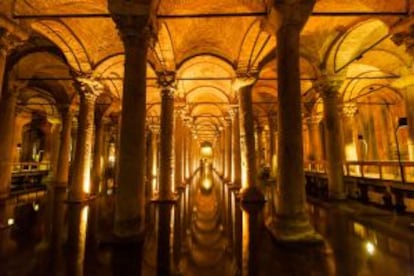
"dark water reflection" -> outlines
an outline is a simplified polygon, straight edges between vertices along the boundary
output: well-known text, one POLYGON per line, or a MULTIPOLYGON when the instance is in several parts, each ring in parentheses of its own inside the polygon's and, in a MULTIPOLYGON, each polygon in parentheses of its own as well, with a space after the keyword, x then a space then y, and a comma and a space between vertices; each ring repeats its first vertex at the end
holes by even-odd
MULTIPOLYGON (((142 243, 135 241, 127 241, 114 243, 111 235, 112 223, 113 197, 97 198, 86 205, 66 203, 66 191, 55 191, 42 197, 10 202, 0 205, 0 275, 141 275, 142 243), (15 224, 7 226, 8 218, 13 218, 15 224)), ((241 246, 234 247, 243 250, 243 258, 238 258, 238 251, 231 253, 238 259, 242 259, 247 268, 252 267, 250 275, 414 275, 414 235, 397 235, 385 230, 363 222, 363 219, 357 221, 336 208, 322 208, 310 205, 312 220, 317 229, 326 239, 323 245, 287 244, 276 244, 263 226, 263 217, 253 218, 243 215, 243 221, 235 226, 245 230, 235 242, 241 246), (257 227, 249 227, 249 221, 255 221, 257 227), (249 233, 246 229, 254 229, 255 233, 249 233), (246 240, 255 246, 245 245, 246 240)), ((392 214, 371 213, 361 216, 375 217, 386 223, 395 219, 392 214)))

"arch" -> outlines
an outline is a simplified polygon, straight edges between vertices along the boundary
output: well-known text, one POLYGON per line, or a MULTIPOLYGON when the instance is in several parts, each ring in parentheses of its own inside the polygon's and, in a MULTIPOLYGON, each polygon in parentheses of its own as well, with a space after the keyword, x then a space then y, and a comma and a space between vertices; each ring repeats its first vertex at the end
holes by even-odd
POLYGON ((337 40, 334 40, 334 46, 326 52, 326 59, 327 61, 325 69, 330 73, 336 74, 356 59, 389 36, 389 28, 384 22, 378 19, 370 19, 356 24, 350 28, 337 40))
POLYGON ((36 31, 46 37, 58 46, 61 50, 65 56, 71 66, 75 71, 82 72, 90 72, 92 68, 91 69, 91 64, 90 59, 83 44, 81 43, 79 38, 61 21, 55 20, 44 20, 40 21, 36 21, 31 24, 31 27, 36 31))

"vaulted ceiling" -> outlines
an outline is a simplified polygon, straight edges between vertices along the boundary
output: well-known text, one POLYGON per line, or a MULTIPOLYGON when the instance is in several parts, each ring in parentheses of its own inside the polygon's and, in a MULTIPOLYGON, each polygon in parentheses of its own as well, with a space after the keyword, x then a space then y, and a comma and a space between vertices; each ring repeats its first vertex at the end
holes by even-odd
MULTIPOLYGON (((195 124, 204 125, 211 130, 211 124, 218 129, 224 118, 228 116, 231 105, 235 103, 237 95, 232 84, 238 72, 258 72, 258 79, 253 89, 254 109, 258 123, 268 115, 277 113, 277 71, 275 59, 277 52, 277 41, 274 33, 264 27, 268 19, 268 0, 224 0, 218 1, 186 0, 159 0, 156 9, 158 25, 157 40, 148 53, 147 93, 148 113, 155 118, 159 115, 159 89, 156 84, 156 71, 173 70, 177 72, 177 99, 187 104, 186 109, 195 124)), ((319 96, 313 89, 313 82, 323 73, 339 75, 344 79, 341 89, 344 102, 357 101, 372 87, 383 87, 376 90, 382 101, 397 101, 400 97, 396 90, 390 88, 395 80, 412 70, 412 57, 406 53, 405 45, 397 45, 391 40, 394 28, 409 20, 414 5, 408 0, 381 1, 377 0, 351 0, 347 1, 319 0, 301 33, 301 84, 304 103, 308 103, 305 113, 321 112, 319 96)), ((0 13, 20 23, 32 31, 32 37, 25 47, 21 47, 12 69, 12 77, 28 81, 28 86, 38 93, 49 93, 56 103, 67 101, 75 93, 71 85, 72 74, 89 74, 102 81, 108 94, 114 99, 122 98, 124 50, 115 25, 109 14, 107 0, 2 0, 0 4, 0 13)))

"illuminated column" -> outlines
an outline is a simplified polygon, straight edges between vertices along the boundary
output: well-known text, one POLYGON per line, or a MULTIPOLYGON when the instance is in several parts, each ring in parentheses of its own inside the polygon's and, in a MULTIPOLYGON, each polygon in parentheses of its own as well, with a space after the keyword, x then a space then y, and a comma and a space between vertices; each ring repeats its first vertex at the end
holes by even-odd
POLYGON ((220 174, 223 179, 224 179, 225 175, 226 157, 226 132, 227 132, 224 126, 220 126, 220 167, 220 174))
POLYGON ((187 124, 186 135, 186 163, 185 168, 186 172, 185 176, 187 181, 191 176, 192 172, 191 171, 191 156, 192 140, 190 128, 190 123, 188 120, 187 124))
POLYGON ((182 110, 178 110, 175 114, 175 129, 173 138, 175 146, 174 147, 175 156, 174 165, 175 177, 174 175, 175 187, 180 187, 183 183, 183 144, 184 138, 183 133, 183 129, 181 115, 182 110))
POLYGON ((49 122, 52 123, 51 136, 51 151, 50 162, 51 174, 50 174, 53 178, 54 180, 56 177, 57 167, 60 143, 60 137, 61 127, 61 122, 58 122, 55 120, 49 122))
POLYGON ((224 176, 226 181, 231 181, 232 158, 232 125, 231 118, 226 118, 225 121, 225 172, 224 176))
POLYGON ((233 118, 232 129, 233 127, 232 142, 233 146, 232 163, 232 180, 233 184, 237 187, 241 187, 241 161, 240 140, 240 129, 239 108, 237 107, 233 107, 232 110, 233 118))
POLYGON ((159 199, 164 200, 171 199, 173 192, 173 163, 174 159, 173 152, 174 118, 174 93, 175 77, 174 73, 168 73, 160 75, 159 83, 161 87, 161 106, 160 129, 160 176, 159 199))
POLYGON ((320 161, 322 160, 321 143, 321 139, 320 135, 319 126, 321 120, 321 116, 312 116, 308 118, 307 117, 306 123, 308 128, 309 150, 307 158, 310 161, 320 161))
POLYGON ((76 147, 72 173, 71 184, 69 188, 69 200, 77 202, 86 200, 87 194, 90 194, 90 183, 91 179, 90 175, 92 154, 92 149, 94 126, 94 122, 95 102, 97 97, 103 90, 103 86, 98 82, 91 79, 81 78, 79 76, 78 81, 80 85, 80 107, 78 121, 78 127, 76 147))
POLYGON ((327 172, 329 191, 329 198, 341 200, 346 198, 343 176, 343 144, 341 122, 339 117, 338 100, 338 91, 342 82, 341 80, 329 79, 325 76, 320 80, 316 82, 316 86, 320 93, 323 100, 323 111, 325 131, 325 143, 327 158, 327 172))
POLYGON ((152 197, 154 197, 156 191, 158 193, 159 168, 159 139, 160 129, 159 125, 153 125, 151 126, 152 138, 152 147, 151 145, 152 151, 152 159, 151 157, 152 163, 151 168, 151 177, 152 197))
POLYGON ((275 134, 276 133, 277 125, 277 116, 273 114, 270 114, 268 118, 269 130, 269 154, 271 170, 271 174, 272 176, 276 176, 277 158, 277 150, 276 146, 277 142, 276 140, 277 138, 275 134))
POLYGON ((5 73, 7 57, 14 49, 21 45, 29 38, 29 34, 13 21, 12 21, 7 17, 3 15, 0 15, 0 99, 4 91, 1 90, 6 86, 3 85, 5 73))
POLYGON ((310 223, 306 207, 305 182, 303 163, 303 152, 301 96, 299 61, 299 40, 301 28, 306 20, 306 15, 311 13, 312 7, 303 6, 311 3, 292 5, 288 5, 283 2, 274 6, 279 12, 287 15, 283 20, 280 27, 277 31, 277 39, 278 43, 277 52, 278 92, 278 174, 277 181, 278 189, 274 189, 274 201, 276 213, 269 225, 269 229, 275 238, 282 241, 305 241, 312 240, 318 237, 310 223), (293 18, 294 10, 299 13, 303 13, 304 17, 293 18))
POLYGON ((175 72, 164 72, 159 75, 159 84, 161 87, 161 104, 160 127, 160 166, 159 191, 157 203, 158 217, 157 253, 157 275, 171 275, 171 244, 170 240, 171 230, 171 213, 174 202, 174 198, 173 194, 174 190, 174 180, 173 169, 174 156, 173 152, 174 130, 174 103, 175 81, 175 72))
POLYGON ((260 168, 262 164, 265 164, 265 150, 263 142, 263 134, 264 130, 263 126, 259 126, 259 124, 256 128, 257 138, 257 161, 256 159, 258 169, 260 168))
POLYGON ((102 181, 104 161, 104 157, 103 153, 104 147, 105 122, 103 114, 95 114, 95 131, 93 155, 93 161, 92 174, 93 180, 91 184, 91 194, 97 195, 100 190, 100 185, 102 181))
POLYGON ((60 135, 60 140, 59 151, 55 184, 56 187, 66 187, 68 183, 69 173, 70 148, 71 144, 71 136, 73 116, 74 116, 73 111, 71 107, 67 107, 62 109, 61 110, 62 127, 60 135))
POLYGON ((237 79, 235 84, 239 91, 240 123, 241 132, 244 133, 244 146, 245 148, 242 152, 246 165, 246 179, 242 179, 247 183, 242 183, 241 200, 245 202, 253 201, 254 202, 264 201, 263 195, 257 186, 256 179, 257 175, 256 168, 255 136, 254 129, 254 122, 251 89, 255 81, 255 78, 246 75, 245 77, 240 77, 237 79))
POLYGON ((145 136, 146 114, 146 86, 147 52, 150 40, 151 28, 149 24, 150 10, 149 5, 138 5, 133 1, 120 1, 110 0, 108 4, 123 41, 125 53, 124 74, 120 134, 119 167, 117 181, 114 234, 120 238, 137 238, 139 243, 143 237, 145 225, 145 136))
POLYGON ((357 155, 356 141, 357 137, 357 128, 355 122, 355 116, 358 110, 355 103, 348 103, 343 105, 342 110, 342 119, 344 124, 343 131, 344 135, 343 135, 345 150, 345 160, 350 160, 354 161, 358 160, 357 155))
POLYGON ((13 166, 13 144, 15 123, 16 113, 16 107, 18 94, 18 90, 13 88, 9 88, 9 91, 5 91, 2 96, 0 103, 0 134, 1 132, 0 147, 0 200, 8 197, 10 190, 11 175, 13 166))
POLYGON ((406 114, 408 125, 408 145, 409 161, 414 161, 414 111, 412 107, 414 104, 414 85, 409 85, 405 90, 405 96, 406 114))

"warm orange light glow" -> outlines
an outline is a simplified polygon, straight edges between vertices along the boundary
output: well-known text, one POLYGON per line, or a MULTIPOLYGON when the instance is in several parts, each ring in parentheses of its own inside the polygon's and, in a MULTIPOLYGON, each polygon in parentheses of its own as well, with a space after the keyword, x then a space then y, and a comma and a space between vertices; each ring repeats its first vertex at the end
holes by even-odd
POLYGON ((90 192, 90 174, 89 172, 85 172, 84 174, 84 178, 83 189, 84 193, 89 194, 90 192))
POLYGON ((211 157, 213 155, 213 151, 211 146, 203 146, 201 149, 201 155, 204 157, 211 157))
POLYGON ((348 161, 354 161, 358 160, 356 147, 354 143, 349 144, 345 145, 345 149, 346 159, 348 161))
POLYGON ((212 180, 210 178, 206 178, 202 181, 202 185, 203 189, 209 191, 212 187, 212 180))
POLYGON ((367 241, 365 246, 366 246, 367 253, 370 255, 373 255, 375 252, 375 247, 373 243, 369 241, 367 241))

